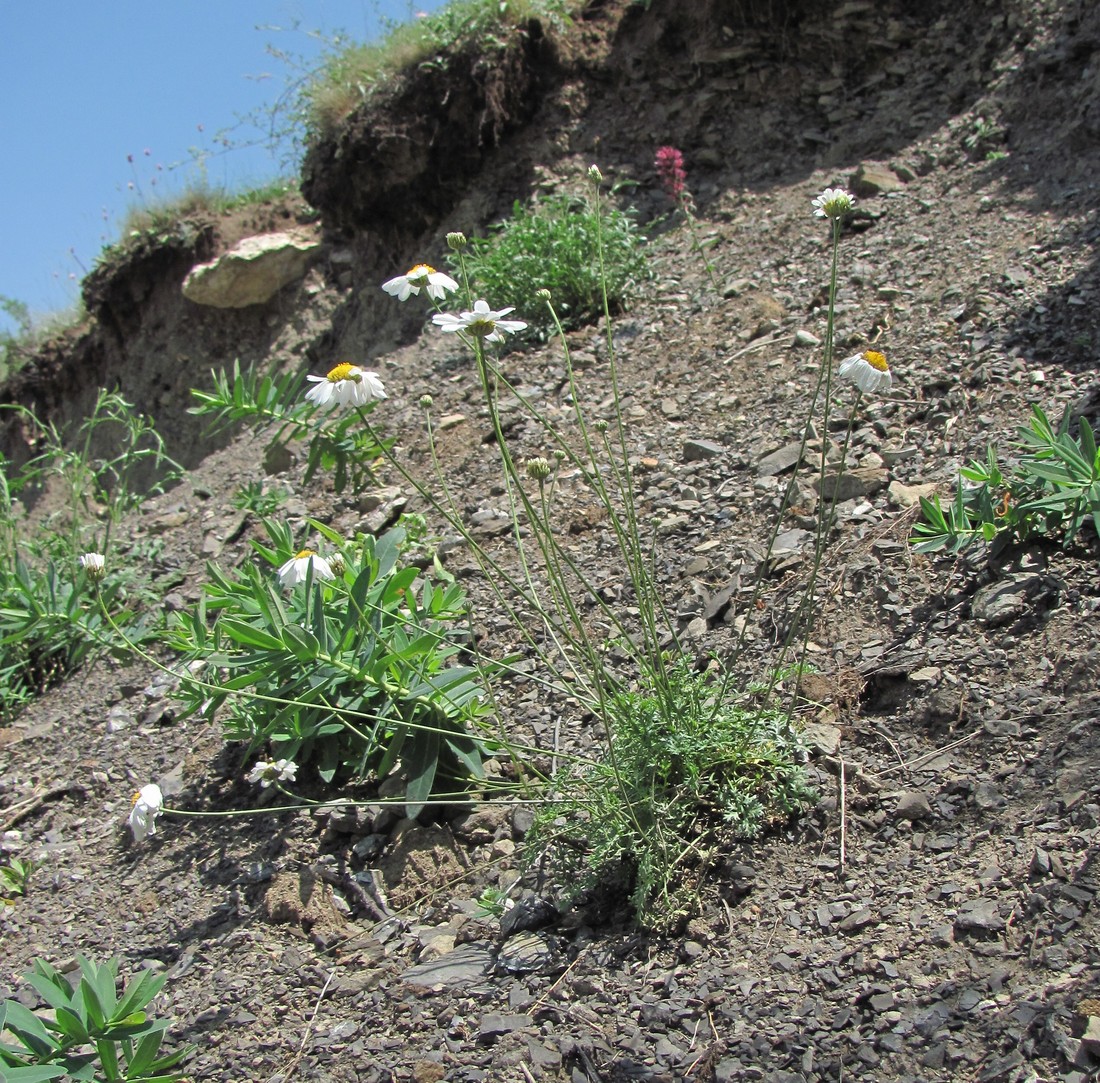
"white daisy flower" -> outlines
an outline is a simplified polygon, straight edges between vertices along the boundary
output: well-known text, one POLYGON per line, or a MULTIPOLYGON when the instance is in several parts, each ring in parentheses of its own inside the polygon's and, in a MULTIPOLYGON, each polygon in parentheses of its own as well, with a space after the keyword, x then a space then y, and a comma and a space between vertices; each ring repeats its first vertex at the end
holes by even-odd
POLYGON ((254 784, 259 782, 262 788, 267 788, 277 782, 295 781, 298 766, 293 760, 279 759, 275 761, 258 761, 246 778, 248 782, 254 784))
POLYGON ((515 310, 512 306, 498 311, 492 311, 483 299, 475 302, 473 311, 466 311, 458 315, 448 314, 438 314, 433 317, 433 321, 443 332, 456 332, 463 331, 489 342, 504 342, 506 333, 514 333, 526 328, 527 324, 521 321, 501 319, 515 310))
POLYGON ((878 351, 867 350, 847 358, 840 363, 838 370, 839 375, 853 384, 862 392, 869 394, 887 390, 892 386, 892 376, 885 355, 878 351))
POLYGON ((148 784, 140 789, 133 797, 133 807, 129 817, 129 825, 133 833, 135 842, 141 842, 148 836, 155 834, 155 820, 162 810, 163 796, 159 787, 154 784, 148 784))
POLYGON ((79 559, 80 564, 89 579, 93 581, 100 581, 105 575, 105 558, 102 554, 94 552, 90 552, 82 555, 79 559))
POLYGON ((841 188, 826 188, 820 195, 812 200, 812 204, 815 208, 814 214, 819 217, 835 219, 850 211, 855 201, 853 196, 841 188))
POLYGON ((280 579, 283 585, 292 587, 306 580, 311 566, 314 580, 331 580, 335 578, 334 573, 329 562, 310 549, 303 549, 279 568, 280 579))
POLYGON ((458 283, 449 276, 426 264, 417 264, 404 275, 398 276, 384 283, 382 287, 384 291, 396 297, 402 302, 419 293, 422 288, 426 291, 429 297, 438 300, 444 300, 447 291, 455 292, 458 288, 458 283))
POLYGON ((378 373, 347 363, 341 363, 328 372, 323 378, 309 374, 306 379, 316 384, 306 392, 305 398, 321 407, 332 406, 361 406, 388 398, 378 373))

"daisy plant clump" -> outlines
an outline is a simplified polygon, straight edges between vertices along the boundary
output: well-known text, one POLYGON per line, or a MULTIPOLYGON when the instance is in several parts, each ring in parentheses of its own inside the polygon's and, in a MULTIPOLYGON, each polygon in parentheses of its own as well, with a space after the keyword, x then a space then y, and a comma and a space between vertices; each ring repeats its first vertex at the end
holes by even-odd
POLYGON ((406 532, 398 526, 377 538, 361 534, 348 540, 318 521, 309 523, 321 542, 306 549, 294 544, 289 526, 265 519, 268 542, 252 542, 259 562, 236 571, 213 566, 198 609, 179 615, 169 631, 170 642, 184 657, 179 693, 183 717, 195 714, 221 718, 228 739, 246 743, 246 754, 261 757, 247 777, 250 783, 372 787, 394 775, 403 784, 408 815, 416 815, 430 800, 459 799, 482 774, 482 718, 486 710, 477 671, 459 660, 469 634, 465 593, 454 581, 443 581, 405 559, 406 532))
MULTIPOLYGON (((685 664, 653 572, 653 538, 638 516, 630 437, 622 410, 622 390, 606 290, 602 298, 611 388, 610 402, 595 406, 575 371, 554 291, 540 287, 534 296, 562 344, 569 409, 567 420, 557 423, 516 385, 499 350, 527 321, 511 319, 518 296, 486 290, 462 235, 447 237, 467 299, 460 311, 436 313, 432 323, 441 333, 454 336, 471 351, 501 471, 502 490, 511 518, 511 537, 504 551, 484 545, 472 531, 442 472, 436 452, 432 397, 423 398, 429 451, 436 466, 436 486, 428 486, 392 453, 388 459, 480 562, 486 585, 537 663, 538 680, 599 724, 600 748, 582 755, 567 755, 559 728, 552 747, 543 749, 557 773, 540 788, 546 807, 531 842, 558 856, 578 850, 592 854, 588 869, 595 878, 627 865, 633 869, 635 906, 644 921, 655 917, 671 898, 670 883, 685 871, 686 825, 707 822, 717 831, 735 830, 747 837, 784 818, 800 799, 800 747, 787 730, 777 740, 773 721, 746 712, 726 728, 715 725, 727 706, 708 678, 685 664), (563 488, 599 500, 621 559, 625 589, 616 601, 577 556, 558 518, 563 488), (504 397, 520 407, 542 446, 539 454, 523 454, 502 418, 504 397), (731 823, 714 816, 718 791, 705 784, 685 788, 685 780, 715 775, 719 763, 731 797, 731 823), (638 750, 658 740, 658 734, 669 735, 668 769, 655 770, 638 750), (668 821, 667 808, 679 802, 685 814, 668 821), (775 772, 759 770, 766 758, 775 772)), ((588 175, 596 236, 594 277, 604 282, 600 170, 593 166, 588 175)), ((568 862, 558 862, 568 891, 582 886, 568 862)))
POLYGON ((153 635, 161 613, 144 561, 116 559, 119 554, 140 544, 126 538, 120 546, 115 536, 117 523, 149 496, 161 492, 177 474, 177 466, 167 455, 154 423, 116 393, 100 390, 88 416, 69 430, 42 421, 24 406, 0 406, 0 415, 19 422, 36 454, 19 468, 0 457, 0 726, 8 722, 35 696, 91 659, 110 653, 120 657, 128 650, 125 640, 112 632, 101 611, 105 609, 126 632, 126 639, 139 643, 153 635), (19 503, 30 494, 50 494, 43 506, 56 509, 29 520, 19 503))
POLYGON ((169 1021, 154 1019, 149 1008, 168 978, 143 969, 119 988, 117 958, 101 964, 78 954, 79 980, 75 982, 42 959, 36 959, 23 978, 46 1007, 35 1012, 25 1006, 25 997, 0 1001, 0 1077, 13 1083, 66 1079, 81 1080, 121 1080, 173 1083, 185 1077, 176 1067, 190 1052, 188 1046, 166 1053, 161 1050, 169 1021))
POLYGON ((318 475, 331 477, 337 492, 361 490, 372 478, 372 467, 384 452, 375 430, 365 431, 361 420, 388 397, 379 373, 349 361, 341 361, 322 375, 296 373, 262 375, 253 367, 242 370, 236 361, 231 372, 212 372, 213 391, 191 389, 196 403, 188 412, 209 419, 207 434, 220 432, 242 423, 268 437, 267 457, 284 458, 293 443, 306 443, 306 484, 318 475))
POLYGON ((995 445, 987 445, 985 461, 975 460, 961 469, 953 500, 943 505, 937 495, 921 499, 922 520, 915 524, 911 539, 917 552, 960 552, 975 543, 988 543, 992 554, 1015 542, 1024 542, 1036 536, 1062 535, 1064 547, 1069 548, 1088 524, 1100 537, 1100 447, 1087 417, 1077 419, 1078 435, 1072 433, 1073 416, 1068 408, 1056 428, 1039 405, 1033 405, 1029 425, 1019 428, 1013 446, 1013 463, 1003 465, 995 445))

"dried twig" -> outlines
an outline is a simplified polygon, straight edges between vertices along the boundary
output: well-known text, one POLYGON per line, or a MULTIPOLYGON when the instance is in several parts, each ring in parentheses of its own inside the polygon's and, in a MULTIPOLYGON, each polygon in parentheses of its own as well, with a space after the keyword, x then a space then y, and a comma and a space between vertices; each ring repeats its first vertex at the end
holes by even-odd
POLYGON ((840 823, 839 868, 844 869, 846 862, 846 766, 842 756, 838 752, 839 766, 839 803, 840 823))
POLYGON ((944 746, 921 755, 914 759, 885 769, 877 773, 874 777, 880 777, 888 775, 900 770, 911 770, 924 763, 944 753, 959 747, 971 741, 981 733, 982 729, 978 729, 944 746))
POLYGON ((335 970, 329 972, 327 979, 318 996, 298 1049, 282 1073, 284 1077, 290 1079, 304 1056, 305 1050, 312 1031, 322 1001, 329 986, 336 976, 335 970))
POLYGON ((74 783, 69 783, 56 786, 25 799, 10 807, 8 817, 0 823, 0 832, 9 830, 47 802, 71 792, 76 793, 83 797, 86 792, 82 785, 74 783))

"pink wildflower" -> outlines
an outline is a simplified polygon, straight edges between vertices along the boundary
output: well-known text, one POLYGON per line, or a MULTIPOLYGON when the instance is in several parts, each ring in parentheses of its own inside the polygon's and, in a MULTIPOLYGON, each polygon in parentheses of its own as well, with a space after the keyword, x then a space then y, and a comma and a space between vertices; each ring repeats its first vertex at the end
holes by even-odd
POLYGON ((671 146, 662 146, 657 151, 655 164, 659 180, 663 189, 670 199, 679 202, 684 193, 686 176, 682 152, 671 146))

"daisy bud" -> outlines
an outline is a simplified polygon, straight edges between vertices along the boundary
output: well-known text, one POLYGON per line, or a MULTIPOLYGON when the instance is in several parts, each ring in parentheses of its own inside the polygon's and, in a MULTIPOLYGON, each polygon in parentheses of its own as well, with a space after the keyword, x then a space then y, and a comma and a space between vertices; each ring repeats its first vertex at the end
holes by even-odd
POLYGON ((525 467, 528 477, 541 483, 545 481, 550 475, 552 471, 551 465, 547 459, 543 457, 536 457, 526 461, 525 467))
POLYGON ((423 394, 419 400, 419 406, 425 410, 431 410, 433 403, 433 397, 429 394, 423 394))
POLYGON ((551 292, 547 289, 543 288, 536 291, 536 297, 542 301, 547 302, 551 300, 551 292))
POLYGON ((91 552, 83 554, 80 558, 80 563, 88 579, 93 583, 97 583, 105 577, 105 559, 102 554, 91 552))
POLYGON ((608 431, 609 425, 608 421, 605 419, 601 419, 595 422, 596 431, 604 435, 608 431))
POLYGON ((597 184, 603 183, 603 176, 597 165, 593 164, 588 168, 587 175, 590 180, 597 184))
POLYGON ((468 243, 465 234, 456 230, 455 232, 449 232, 446 236, 446 241, 449 248, 454 251, 459 251, 465 248, 468 243))

